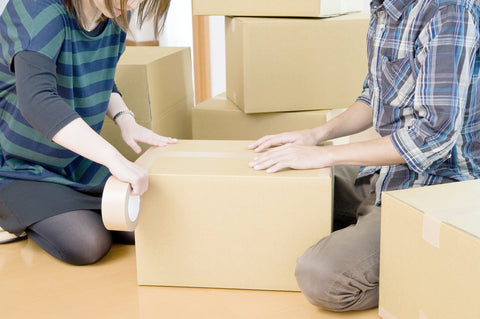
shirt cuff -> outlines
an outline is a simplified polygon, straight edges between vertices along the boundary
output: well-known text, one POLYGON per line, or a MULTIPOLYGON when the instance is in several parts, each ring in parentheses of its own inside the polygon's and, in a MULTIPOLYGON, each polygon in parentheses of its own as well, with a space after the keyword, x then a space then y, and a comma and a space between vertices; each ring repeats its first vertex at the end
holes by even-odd
POLYGON ((402 157, 406 162, 410 169, 411 169, 419 174, 423 174, 430 168, 433 163, 432 158, 427 157, 422 151, 414 142, 409 133, 407 129, 401 129, 391 134, 391 138, 393 143, 395 147, 402 157))
POLYGON ((371 107, 370 101, 371 103, 370 99, 362 95, 358 97, 356 101, 362 102, 370 107, 371 107))

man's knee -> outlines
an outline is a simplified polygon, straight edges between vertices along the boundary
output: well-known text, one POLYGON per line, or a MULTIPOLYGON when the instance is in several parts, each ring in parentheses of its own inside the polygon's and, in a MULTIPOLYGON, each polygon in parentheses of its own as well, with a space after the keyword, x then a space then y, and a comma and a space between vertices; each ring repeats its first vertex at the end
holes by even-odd
POLYGON ((297 261, 295 275, 300 289, 309 301, 316 306, 333 311, 344 311, 368 309, 375 306, 378 302, 378 282, 379 242, 375 230, 379 223, 371 215, 369 219, 363 216, 357 225, 351 226, 333 233, 321 240, 306 251, 297 261))
POLYGON ((309 302, 318 307, 329 310, 336 311, 341 311, 342 306, 340 301, 341 297, 336 295, 335 286, 336 279, 339 275, 336 271, 335 267, 327 260, 323 260, 317 256, 312 256, 308 250, 304 255, 300 257, 297 261, 295 272, 296 279, 300 289, 309 302))
POLYGON ((368 309, 377 306, 378 302, 378 279, 375 273, 375 267, 369 267, 371 271, 367 270, 367 261, 357 265, 352 265, 353 269, 347 270, 345 264, 339 264, 328 259, 316 258, 312 258, 307 253, 297 260, 295 275, 300 289, 310 303, 316 306, 327 310, 339 312, 368 309))

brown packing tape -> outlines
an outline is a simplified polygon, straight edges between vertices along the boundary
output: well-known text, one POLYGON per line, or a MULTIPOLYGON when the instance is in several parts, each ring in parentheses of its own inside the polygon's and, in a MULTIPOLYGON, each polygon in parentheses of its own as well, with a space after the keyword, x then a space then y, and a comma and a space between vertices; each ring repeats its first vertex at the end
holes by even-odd
POLYGON ((397 319, 394 315, 389 312, 381 306, 379 306, 379 316, 383 318, 384 319, 397 319))
POLYGON ((134 231, 138 223, 140 204, 140 196, 131 196, 131 188, 129 183, 122 182, 113 176, 108 179, 103 192, 102 201, 102 219, 105 226, 108 230, 123 231, 134 231))
POLYGON ((439 248, 440 248, 441 229, 442 221, 441 217, 434 213, 426 212, 423 217, 422 234, 423 239, 433 246, 439 248))
POLYGON ((250 153, 225 152, 195 152, 175 151, 166 151, 162 153, 162 157, 177 157, 184 158, 182 157, 195 158, 242 158, 253 159, 254 155, 253 151, 250 153))

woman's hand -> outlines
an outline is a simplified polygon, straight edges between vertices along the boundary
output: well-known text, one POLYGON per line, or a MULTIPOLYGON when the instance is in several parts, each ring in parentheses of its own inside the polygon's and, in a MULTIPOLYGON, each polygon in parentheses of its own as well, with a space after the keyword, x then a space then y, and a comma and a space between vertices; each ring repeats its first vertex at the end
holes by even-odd
POLYGON ((126 114, 118 118, 117 123, 121 130, 121 134, 124 141, 138 154, 142 151, 142 150, 138 143, 144 143, 153 146, 165 146, 169 144, 173 144, 177 143, 177 139, 166 137, 161 136, 146 128, 136 123, 135 119, 129 115, 126 114))
POLYGON ((109 143, 105 140, 97 133, 84 121, 80 118, 74 120, 61 129, 57 133, 53 138, 54 142, 82 156, 107 167, 113 176, 124 182, 130 183, 132 188, 132 194, 137 195, 142 195, 148 188, 148 173, 146 169, 128 160, 121 154, 109 143))
POLYGON ((306 145, 317 145, 318 141, 314 133, 314 129, 307 129, 305 130, 296 131, 290 132, 282 133, 274 135, 268 135, 261 138, 248 146, 248 148, 260 152, 273 146, 287 144, 291 143, 295 144, 306 145))
POLYGON ((112 175, 119 179, 120 181, 125 182, 130 184, 132 189, 132 195, 142 195, 148 188, 148 170, 128 160, 122 156, 118 152, 118 155, 109 162, 107 166, 110 171, 112 175))
POLYGON ((273 148, 261 154, 255 158, 248 165, 256 170, 266 170, 266 172, 271 173, 287 168, 298 169, 308 169, 328 167, 332 165, 332 160, 329 146, 302 145, 291 143, 273 148))

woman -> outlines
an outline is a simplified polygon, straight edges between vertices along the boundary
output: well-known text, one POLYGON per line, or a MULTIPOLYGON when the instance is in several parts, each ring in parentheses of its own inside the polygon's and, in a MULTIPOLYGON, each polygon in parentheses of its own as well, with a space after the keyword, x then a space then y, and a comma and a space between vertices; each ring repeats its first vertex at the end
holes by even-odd
MULTIPOLYGON (((138 8, 139 24, 150 18, 154 18, 156 31, 161 29, 170 1, 166 0, 10 0, 0 18, 0 227, 16 236, 21 236, 24 232, 41 247, 56 258, 75 265, 91 264, 99 260, 110 250, 112 235, 103 225, 100 213, 102 188, 110 174, 132 185, 132 194, 141 195, 148 189, 148 176, 146 170, 129 161, 99 135, 105 115, 113 119, 120 129, 123 138, 138 154, 141 150, 137 142, 158 146, 176 143, 175 139, 160 136, 136 123, 133 114, 124 103, 114 83, 115 67, 125 47, 129 11, 138 8)), ((133 243, 133 234, 113 234, 124 241, 133 243)))

